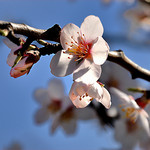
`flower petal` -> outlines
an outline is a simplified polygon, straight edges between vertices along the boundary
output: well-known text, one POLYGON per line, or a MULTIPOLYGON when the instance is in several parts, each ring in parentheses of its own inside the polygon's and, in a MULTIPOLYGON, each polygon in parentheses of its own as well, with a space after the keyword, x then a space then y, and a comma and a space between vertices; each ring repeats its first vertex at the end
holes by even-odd
POLYGON ((78 42, 79 38, 80 28, 74 24, 70 23, 71 24, 67 24, 66 27, 65 25, 61 31, 60 40, 61 44, 63 48, 63 49, 67 50, 72 44, 71 42, 75 43, 75 41, 78 42))
POLYGON ((146 117, 144 113, 145 110, 142 110, 139 114, 137 120, 136 120, 139 126, 140 130, 139 133, 140 131, 140 141, 143 142, 147 141, 147 140, 150 136, 150 131, 148 119, 146 117))
POLYGON ((93 46, 91 50, 91 53, 94 63, 98 65, 102 65, 106 60, 108 56, 109 48, 108 44, 106 42, 103 38, 99 36, 97 42, 95 42, 95 44, 93 46))
POLYGON ((14 55, 14 51, 12 49, 7 58, 7 64, 12 67, 13 66, 15 61, 17 57, 17 55, 14 55))
POLYGON ((102 98, 98 99, 96 97, 96 100, 103 104, 107 109, 109 109, 111 105, 111 98, 109 93, 103 86, 102 89, 103 91, 102 98))
POLYGON ((27 63, 26 65, 26 59, 27 61, 28 57, 25 57, 19 61, 16 65, 15 67, 12 67, 16 70, 24 70, 32 66, 34 64, 32 63, 27 63))
POLYGON ((78 82, 82 82, 88 84, 92 84, 98 80, 101 74, 101 66, 99 65, 97 65, 90 61, 91 60, 84 59, 78 66, 77 70, 76 68, 75 71, 73 73, 73 79, 78 82))
POLYGON ((61 125, 64 131, 67 135, 70 135, 75 133, 77 126, 77 120, 75 118, 71 118, 71 119, 67 121, 63 121, 62 120, 61 125))
POLYGON ((35 100, 43 106, 46 106, 50 104, 51 100, 49 96, 48 91, 47 89, 37 89, 34 93, 35 100))
POLYGON ((88 87, 87 85, 81 82, 74 82, 72 85, 69 95, 70 95, 71 100, 75 98, 75 100, 78 95, 80 96, 84 95, 87 91, 88 87))
POLYGON ((19 46, 14 43, 7 38, 3 40, 3 41, 8 47, 9 48, 14 52, 16 50, 22 47, 23 46, 19 46))
POLYGON ((78 96, 77 97, 77 98, 71 102, 77 107, 75 108, 83 108, 87 106, 91 101, 91 97, 87 96, 86 95, 83 99, 83 96, 81 101, 80 98, 82 97, 78 96))
POLYGON ((64 87, 62 81, 58 79, 53 79, 51 80, 50 80, 48 88, 48 93, 50 98, 53 99, 59 99, 59 100, 63 99, 64 95, 64 87))
POLYGON ((51 72, 54 75, 58 77, 61 77, 66 76, 70 74, 74 71, 76 64, 75 59, 73 55, 70 55, 66 53, 63 53, 66 51, 64 50, 57 52, 53 57, 50 64, 51 72))
POLYGON ((110 88, 111 96, 112 94, 112 99, 115 99, 113 101, 114 105, 118 107, 119 106, 123 106, 137 108, 138 110, 139 107, 135 101, 136 100, 131 99, 128 95, 119 90, 115 88, 110 88))
POLYGON ((81 30, 82 34, 84 34, 86 41, 89 43, 96 39, 97 37, 102 36, 103 32, 103 27, 101 22, 99 18, 100 17, 98 17, 91 15, 87 17, 86 17, 81 25, 81 30))
POLYGON ((15 70, 15 68, 12 68, 10 72, 11 77, 17 78, 29 72, 29 70, 15 70))
POLYGON ((50 115, 50 111, 47 111, 49 110, 45 107, 43 107, 39 109, 35 114, 34 118, 36 123, 39 124, 43 123, 49 119, 50 115))
POLYGON ((53 118, 52 126, 51 124, 50 130, 51 134, 55 134, 54 133, 60 124, 60 115, 56 114, 58 115, 54 115, 56 116, 53 118))
POLYGON ((96 81, 94 84, 90 85, 88 91, 87 92, 90 97, 97 98, 101 98, 102 97, 103 91, 101 85, 99 85, 96 81))

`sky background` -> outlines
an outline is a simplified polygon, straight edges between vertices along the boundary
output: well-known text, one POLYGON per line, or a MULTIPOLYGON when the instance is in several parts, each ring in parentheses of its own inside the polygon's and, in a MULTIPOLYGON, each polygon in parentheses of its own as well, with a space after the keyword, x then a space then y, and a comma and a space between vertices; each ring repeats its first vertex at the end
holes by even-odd
MULTIPOLYGON (((11 142, 16 141, 20 142, 24 150, 76 150, 74 149, 82 150, 100 150, 104 148, 108 149, 112 148, 116 148, 120 145, 113 140, 113 133, 110 129, 103 131, 96 121, 86 122, 79 121, 77 131, 73 136, 66 136, 61 128, 56 131, 54 135, 50 135, 49 129, 52 123, 50 122, 37 126, 34 122, 33 117, 35 112, 39 107, 33 97, 33 92, 38 88, 47 88, 49 79, 54 77, 50 72, 50 68, 49 66, 52 56, 43 56, 40 60, 31 70, 28 76, 23 76, 16 79, 9 76, 10 68, 6 63, 7 57, 10 51, 2 42, 3 37, 0 37, 0 114, 0 150, 8 146, 11 142)), ((17 23, 24 23, 36 28, 47 29, 55 24, 59 24, 60 28, 69 23, 73 23, 79 26, 87 15, 95 15, 100 18, 104 27, 104 37, 109 38, 108 43, 111 50, 122 49, 128 57, 141 66, 150 70, 149 61, 150 51, 148 45, 143 44, 143 41, 139 41, 139 39, 134 40, 134 43, 122 38, 117 39, 117 37, 128 37, 129 26, 129 22, 123 18, 122 14, 127 9, 131 7, 131 6, 125 3, 118 3, 116 2, 108 6, 103 4, 97 0, 78 0, 66 1, 62 0, 50 1, 46 0, 40 1, 27 1, 22 0, 14 1, 0 1, 0 20, 9 21, 17 23)), ((70 76, 61 78, 66 88, 66 94, 68 93, 72 83, 72 80, 70 76)), ((140 80, 143 86, 149 86, 147 82, 140 80)))

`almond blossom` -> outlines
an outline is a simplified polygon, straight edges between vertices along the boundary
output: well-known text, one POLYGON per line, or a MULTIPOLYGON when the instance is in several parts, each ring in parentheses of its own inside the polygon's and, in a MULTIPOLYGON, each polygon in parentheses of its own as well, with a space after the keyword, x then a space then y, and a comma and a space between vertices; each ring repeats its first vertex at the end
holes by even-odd
POLYGON ((46 89, 42 88, 35 91, 35 99, 39 104, 40 102, 41 107, 35 114, 35 122, 39 124, 44 122, 48 120, 50 117, 51 116, 57 114, 61 109, 65 109, 65 106, 63 102, 66 97, 65 98, 64 91, 64 87, 61 81, 62 80, 55 79, 51 79, 53 80, 50 80, 48 89, 46 89))
POLYGON ((120 119, 118 119, 115 123, 115 139, 122 144, 122 148, 126 150, 126 149, 130 150, 134 148, 137 143, 145 141, 150 137, 150 131, 149 127, 148 118, 149 117, 147 113, 144 109, 140 108, 132 96, 129 96, 119 90, 115 88, 111 88, 112 97, 114 105, 116 106, 118 110, 120 115, 120 119))
POLYGON ((93 84, 88 85, 83 83, 84 82, 74 82, 72 86, 70 91, 69 96, 72 101, 73 104, 78 108, 83 108, 85 107, 94 99, 99 102, 103 104, 106 108, 110 108, 111 105, 110 96, 109 92, 101 85, 100 84, 99 82, 96 82, 93 84))
POLYGON ((77 121, 80 120, 86 121, 88 120, 95 119, 97 117, 95 112, 92 108, 76 109, 69 99, 70 98, 64 100, 66 101, 62 102, 65 103, 66 107, 67 108, 63 110, 54 117, 53 116, 53 120, 52 125, 50 131, 51 129, 51 133, 54 133, 59 126, 60 126, 67 135, 74 134, 76 132, 77 128, 77 121))
POLYGON ((73 73, 73 79, 77 81, 78 82, 82 81, 88 84, 93 83, 99 79, 101 73, 101 69, 100 65, 101 65, 106 61, 108 54, 109 48, 107 44, 103 38, 102 37, 103 31, 103 27, 99 18, 95 16, 91 15, 87 17, 86 17, 82 24, 80 28, 74 24, 71 23, 66 25, 61 31, 60 37, 60 41, 63 48, 63 50, 56 53, 53 57, 51 61, 50 66, 52 74, 59 77, 66 76, 72 73, 73 73))
POLYGON ((26 52, 25 53, 24 55, 19 62, 13 67, 11 68, 10 75, 15 78, 19 77, 25 74, 28 74, 30 70, 34 63, 35 63, 40 59, 40 55, 39 51, 35 50, 30 50, 26 52))
POLYGON ((96 115, 93 109, 89 108, 83 109, 80 110, 75 108, 73 104, 71 102, 69 98, 70 97, 65 96, 64 92, 64 88, 62 83, 61 80, 56 79, 52 79, 49 84, 49 85, 48 89, 39 89, 35 91, 35 97, 37 102, 40 103, 41 107, 40 108, 35 114, 35 122, 38 124, 44 123, 50 119, 52 120, 52 125, 50 128, 51 133, 54 133, 59 126, 62 127, 62 128, 66 134, 71 134, 75 133, 77 124, 77 120, 86 120, 93 119, 97 116, 96 115))
POLYGON ((132 80, 128 72, 128 71, 121 67, 117 64, 110 62, 106 62, 102 67, 103 73, 102 71, 101 77, 100 79, 102 83, 105 83, 105 87, 109 90, 110 87, 114 87, 119 89, 124 92, 127 91, 128 93, 127 89, 130 87, 136 87, 140 84, 136 81, 138 80, 132 80))
POLYGON ((4 42, 8 47, 8 48, 12 49, 11 50, 7 58, 7 63, 11 68, 13 66, 15 61, 17 57, 18 51, 21 47, 22 48, 23 43, 24 45, 25 39, 25 38, 21 36, 20 40, 21 39, 20 45, 19 46, 14 43, 8 39, 7 38, 3 40, 4 42))
POLYGON ((26 52, 22 55, 24 56, 18 56, 18 51, 21 47, 22 49, 22 43, 23 45, 24 41, 25 40, 21 39, 22 41, 20 46, 18 46, 9 40, 7 39, 3 41, 5 42, 4 43, 10 48, 11 48, 11 52, 9 54, 7 58, 7 64, 12 67, 10 73, 11 77, 12 77, 16 78, 21 76, 25 74, 28 74, 30 70, 34 63, 35 63, 40 59, 40 55, 39 51, 35 50, 30 50, 24 51, 26 52), (17 59, 17 63, 16 61, 17 59))

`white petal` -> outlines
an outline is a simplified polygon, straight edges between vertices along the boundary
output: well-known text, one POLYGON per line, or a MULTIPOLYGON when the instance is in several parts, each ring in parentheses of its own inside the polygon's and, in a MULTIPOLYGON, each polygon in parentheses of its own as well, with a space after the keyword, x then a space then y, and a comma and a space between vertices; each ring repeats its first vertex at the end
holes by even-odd
POLYGON ((79 96, 75 93, 75 89, 73 88, 75 88, 75 84, 73 83, 69 93, 69 98, 73 101, 78 98, 76 97, 79 96))
POLYGON ((50 98, 53 99, 60 99, 61 100, 64 96, 64 87, 62 81, 58 79, 54 79, 50 80, 48 88, 48 93, 50 98))
POLYGON ((113 100, 114 105, 118 107, 118 106, 122 105, 120 106, 127 106, 135 108, 139 108, 139 107, 135 101, 136 100, 133 100, 126 94, 119 90, 115 88, 110 88, 111 95, 113 100))
POLYGON ((130 133, 127 131, 127 127, 126 120, 124 119, 120 119, 116 121, 115 122, 115 139, 120 142, 123 148, 123 150, 132 150, 135 145, 137 142, 137 137, 135 136, 137 136, 136 132, 130 133))
POLYGON ((97 81, 100 77, 101 73, 101 66, 97 65, 90 61, 86 59, 85 59, 81 62, 80 63, 77 69, 75 69, 75 71, 73 73, 73 79, 78 82, 82 82, 88 84, 92 84, 97 81))
POLYGON ((54 133, 60 124, 60 115, 55 115, 55 116, 52 123, 51 128, 50 130, 51 134, 55 134, 54 133))
POLYGON ((150 131, 148 119, 146 117, 144 113, 145 110, 141 110, 144 112, 140 112, 138 116, 137 120, 136 120, 139 126, 139 131, 140 129, 139 134, 140 134, 139 137, 140 135, 140 140, 141 142, 145 142, 149 137, 150 139, 150 131))
POLYGON ((109 46, 108 45, 102 37, 99 37, 97 41, 93 46, 91 50, 91 53, 94 63, 98 65, 102 65, 106 60, 108 56, 109 48, 109 46))
POLYGON ((14 52, 16 50, 22 47, 23 46, 19 46, 12 42, 7 38, 2 41, 9 47, 7 48, 9 48, 14 52))
POLYGON ((51 100, 49 96, 48 91, 47 89, 39 89, 35 91, 34 94, 35 100, 43 106, 46 106, 50 104, 51 100))
POLYGON ((74 134, 76 130, 77 126, 76 119, 74 118, 72 118, 68 121, 63 121, 62 120, 61 125, 65 133, 69 135, 74 134))
POLYGON ((51 72, 54 75, 58 77, 61 77, 66 76, 72 73, 73 73, 74 70, 76 65, 75 58, 74 59, 73 55, 70 55, 66 53, 62 53, 66 51, 63 50, 58 52, 53 56, 53 57, 50 64, 51 72))
POLYGON ((80 31, 79 27, 74 24, 70 23, 71 24, 67 24, 66 27, 65 25, 61 31, 60 40, 61 44, 63 48, 63 49, 67 50, 72 44, 71 42, 75 43, 75 41, 78 42, 79 38, 78 39, 80 31))
POLYGON ((103 91, 101 85, 99 85, 96 81, 94 84, 90 85, 87 92, 90 97, 97 98, 101 98, 103 93, 103 91))
POLYGON ((91 97, 87 96, 86 95, 83 99, 82 97, 82 100, 80 100, 80 96, 77 96, 77 98, 71 102, 77 107, 75 108, 83 108, 87 106, 91 101, 91 97))
POLYGON ((80 96, 86 93, 88 89, 88 86, 82 82, 74 82, 72 85, 70 92, 71 95, 75 97, 79 95, 80 96))
POLYGON ((50 115, 50 111, 47 111, 49 110, 45 107, 43 107, 39 109, 35 114, 34 118, 36 123, 39 124, 43 123, 49 119, 50 115))
POLYGON ((17 55, 14 55, 14 51, 11 50, 11 51, 8 56, 7 59, 7 64, 12 67, 13 66, 15 61, 17 57, 17 55))
POLYGON ((61 107, 61 111, 66 111, 69 107, 73 107, 73 105, 69 97, 68 96, 64 96, 63 99, 62 106, 61 107))
POLYGON ((109 92, 103 87, 102 86, 103 92, 103 96, 101 100, 101 102, 108 110, 110 108, 111 104, 111 98, 109 92))
POLYGON ((86 17, 81 25, 81 31, 83 35, 84 33, 85 37, 85 38, 88 43, 91 42, 97 38, 97 37, 102 36, 103 32, 103 27, 101 22, 99 18, 100 17, 98 17, 91 15, 87 17, 86 17))

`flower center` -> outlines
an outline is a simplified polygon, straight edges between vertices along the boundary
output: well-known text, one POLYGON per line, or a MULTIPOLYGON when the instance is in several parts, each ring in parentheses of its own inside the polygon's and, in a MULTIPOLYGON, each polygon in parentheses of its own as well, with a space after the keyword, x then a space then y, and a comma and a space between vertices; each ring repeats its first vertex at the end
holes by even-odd
MULTIPOLYGON (((132 107, 128 107, 120 109, 125 113, 125 118, 129 119, 132 123, 135 123, 138 115, 138 112, 141 111, 137 109, 132 107)), ((121 105, 120 107, 122 107, 121 105)))
POLYGON ((71 106, 67 108, 66 111, 62 113, 60 118, 62 122, 63 121, 70 121, 74 116, 73 107, 71 106))
POLYGON ((80 35, 78 31, 77 33, 79 34, 79 38, 78 43, 73 37, 72 35, 71 38, 72 40, 70 44, 66 43, 65 44, 69 45, 69 47, 66 52, 70 54, 71 55, 75 55, 76 57, 75 61, 78 61, 84 58, 88 58, 92 56, 90 56, 90 52, 92 45, 92 43, 88 43, 86 42, 84 34, 80 35))
POLYGON ((132 133, 136 131, 138 127, 137 123, 135 121, 134 124, 131 120, 127 119, 129 120, 126 120, 126 124, 127 130, 129 133, 132 133))
POLYGON ((79 96, 79 97, 80 102, 82 100, 87 100, 87 98, 90 102, 91 101, 95 98, 90 97, 88 94, 89 93, 86 93, 81 96, 79 96))
POLYGON ((59 100, 52 100, 52 101, 48 106, 49 111, 53 113, 54 113, 58 112, 61 108, 61 101, 59 100))

